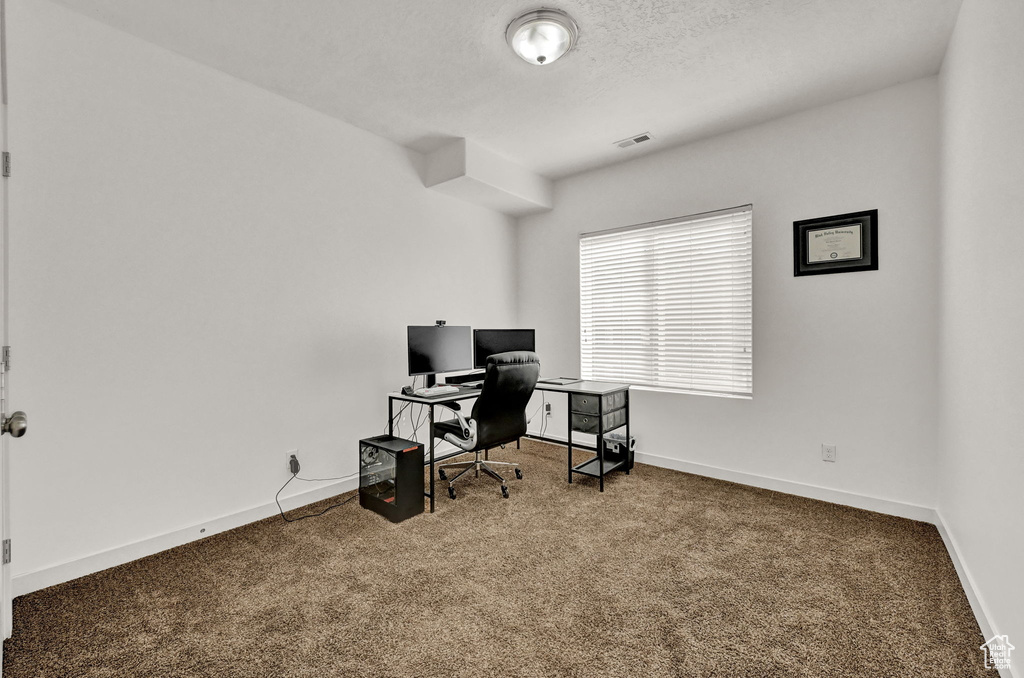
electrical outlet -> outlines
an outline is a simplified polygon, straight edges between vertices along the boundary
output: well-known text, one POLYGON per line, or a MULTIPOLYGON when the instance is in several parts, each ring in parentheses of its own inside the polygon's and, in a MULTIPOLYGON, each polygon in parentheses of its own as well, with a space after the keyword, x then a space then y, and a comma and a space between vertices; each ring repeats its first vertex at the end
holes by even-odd
POLYGON ((545 403, 544 406, 545 413, 545 417, 551 417, 552 415, 552 404, 550 403, 545 403))
POLYGON ((299 449, 293 449, 286 452, 286 467, 291 474, 291 468, 292 460, 291 462, 293 456, 297 456, 299 449))
POLYGON ((822 456, 822 460, 828 462, 837 462, 837 446, 833 444, 822 444, 821 448, 822 456))

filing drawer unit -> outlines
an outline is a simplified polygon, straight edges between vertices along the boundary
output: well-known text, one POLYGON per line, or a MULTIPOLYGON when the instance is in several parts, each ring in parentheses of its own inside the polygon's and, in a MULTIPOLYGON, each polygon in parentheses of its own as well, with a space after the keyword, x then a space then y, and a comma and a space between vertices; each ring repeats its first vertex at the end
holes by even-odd
MULTIPOLYGON (((591 414, 587 414, 571 412, 573 430, 578 432, 595 434, 599 432, 600 416, 595 413, 591 414)), ((606 412, 603 416, 603 430, 607 432, 625 424, 626 413, 624 407, 611 412, 606 412)))
POLYGON ((597 415, 601 409, 606 413, 624 408, 626 403, 626 391, 618 391, 606 395, 570 394, 570 411, 574 413, 597 415))
POLYGON ((570 394, 570 410, 573 430, 585 433, 597 433, 601 427, 606 433, 625 424, 626 418, 626 391, 620 391, 602 395, 580 394, 570 394), (603 411, 603 428, 599 418, 603 411))
POLYGON ((388 435, 359 440, 360 481, 359 494, 360 505, 382 515, 392 522, 399 522, 424 511, 424 444, 388 435))
MULTIPOLYGON (((603 436, 628 424, 628 390, 619 390, 603 394, 583 393, 574 393, 569 396, 571 430, 577 432, 603 436)), ((608 446, 600 443, 604 438, 598 438, 604 457, 603 465, 599 455, 580 464, 571 467, 570 476, 574 473, 600 478, 601 489, 603 490, 604 475, 615 470, 623 470, 628 474, 632 467, 627 457, 608 453, 608 446)))

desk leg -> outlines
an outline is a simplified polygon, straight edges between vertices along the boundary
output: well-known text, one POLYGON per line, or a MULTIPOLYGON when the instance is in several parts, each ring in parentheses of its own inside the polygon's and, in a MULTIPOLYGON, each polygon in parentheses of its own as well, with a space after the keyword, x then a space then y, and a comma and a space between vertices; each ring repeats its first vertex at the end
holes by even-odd
POLYGON ((596 443, 597 453, 599 464, 599 491, 603 493, 604 487, 604 450, 603 439, 604 433, 603 420, 603 407, 604 397, 599 395, 599 418, 598 435, 596 443))
POLYGON ((430 471, 430 511, 432 514, 435 510, 435 449, 434 426, 434 404, 429 404, 429 426, 428 430, 430 438, 429 451, 430 471))
POLYGON ((567 430, 568 471, 568 483, 572 485, 573 479, 572 440, 572 416, 569 410, 570 403, 571 403, 569 394, 567 392, 567 417, 568 421, 567 430))
POLYGON ((630 462, 631 458, 630 453, 630 413, 629 390, 626 390, 625 395, 625 418, 626 422, 625 429, 625 434, 626 440, 625 445, 624 456, 626 460, 626 474, 630 475, 630 462))
POLYGON ((388 435, 394 436, 393 425, 393 398, 389 397, 388 400, 388 415, 389 419, 388 426, 388 435))

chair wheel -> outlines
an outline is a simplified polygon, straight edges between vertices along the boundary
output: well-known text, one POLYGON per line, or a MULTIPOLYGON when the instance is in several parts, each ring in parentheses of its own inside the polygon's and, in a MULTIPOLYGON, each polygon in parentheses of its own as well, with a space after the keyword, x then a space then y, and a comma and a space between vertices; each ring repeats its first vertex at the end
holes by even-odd
POLYGON ((516 468, 515 470, 515 474, 517 479, 521 479, 523 478, 523 474, 521 470, 522 469, 516 468))
POLYGON ((440 480, 447 480, 447 476, 444 470, 445 469, 439 469, 438 472, 438 476, 440 480))
POLYGON ((456 493, 454 488, 449 486, 448 490, 448 494, 451 499, 456 499, 456 493))
POLYGON ((507 486, 502 486, 501 489, 503 497, 507 499, 509 496, 509 492, 507 486))

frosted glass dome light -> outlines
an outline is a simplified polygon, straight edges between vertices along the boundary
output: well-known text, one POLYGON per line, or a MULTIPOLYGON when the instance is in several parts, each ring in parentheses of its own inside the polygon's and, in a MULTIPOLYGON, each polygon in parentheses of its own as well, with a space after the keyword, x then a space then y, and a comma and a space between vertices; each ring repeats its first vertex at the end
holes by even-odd
POLYGON ((579 33, 577 24, 569 15, 562 11, 554 9, 538 9, 526 13, 518 17, 510 23, 506 31, 506 40, 519 57, 534 65, 546 65, 552 63, 569 51, 575 44, 579 33))

